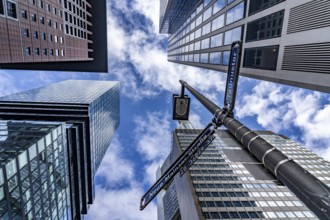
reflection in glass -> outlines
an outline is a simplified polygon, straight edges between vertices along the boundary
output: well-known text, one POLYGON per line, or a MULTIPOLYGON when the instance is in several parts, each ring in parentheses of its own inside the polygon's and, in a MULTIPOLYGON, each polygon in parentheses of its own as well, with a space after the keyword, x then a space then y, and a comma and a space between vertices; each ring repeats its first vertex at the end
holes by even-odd
POLYGON ((200 62, 203 63, 208 63, 208 53, 203 53, 201 54, 201 58, 200 62))
POLYGON ((218 0, 214 3, 213 8, 213 14, 217 13, 219 11, 225 7, 226 5, 226 0, 218 0))
POLYGON ((242 32, 242 27, 238 27, 238 28, 233 29, 225 32, 224 46, 225 45, 229 45, 233 42, 236 41, 241 40, 242 32))
POLYGON ((222 33, 211 37, 211 48, 213 47, 217 47, 222 46, 223 35, 222 33))
POLYGON ((210 38, 207 38, 201 41, 203 42, 201 43, 202 45, 201 44, 201 49, 208 49, 209 48, 209 44, 210 38))
POLYGON ((222 65, 228 66, 229 64, 230 51, 224 51, 223 54, 222 65))
POLYGON ((220 64, 221 58, 221 52, 213 52, 215 53, 210 53, 210 63, 213 64, 220 64))
POLYGON ((227 11, 226 24, 227 25, 239 20, 243 18, 244 16, 244 2, 241 2, 241 3, 237 5, 233 8, 227 11))
POLYGON ((222 15, 218 17, 212 21, 212 31, 214 31, 218 29, 219 29, 224 26, 224 14, 222 14, 222 15))

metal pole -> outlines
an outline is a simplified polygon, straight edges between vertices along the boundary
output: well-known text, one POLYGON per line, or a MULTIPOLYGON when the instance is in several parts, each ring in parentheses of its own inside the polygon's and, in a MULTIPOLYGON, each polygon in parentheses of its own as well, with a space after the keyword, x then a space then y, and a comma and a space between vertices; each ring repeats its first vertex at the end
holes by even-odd
POLYGON ((234 137, 253 155, 280 181, 292 191, 300 200, 304 202, 307 207, 320 219, 330 219, 330 188, 304 169, 299 165, 249 129, 237 120, 224 114, 224 110, 219 107, 189 85, 184 81, 180 79, 180 83, 190 91, 194 97, 198 99, 214 116, 218 122, 223 124, 234 137))

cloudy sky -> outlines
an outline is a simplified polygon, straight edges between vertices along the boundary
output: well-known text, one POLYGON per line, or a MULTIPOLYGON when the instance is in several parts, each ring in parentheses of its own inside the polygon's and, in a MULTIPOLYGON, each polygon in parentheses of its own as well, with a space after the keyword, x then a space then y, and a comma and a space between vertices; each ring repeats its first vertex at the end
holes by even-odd
MULTIPOLYGON (((169 153, 171 144, 171 131, 176 127, 176 123, 171 120, 171 102, 172 94, 180 92, 179 78, 184 80, 222 107, 225 86, 226 74, 167 62, 167 35, 158 35, 159 0, 108 0, 108 30, 109 74, 18 71, 0 71, 0 95, 5 95, 45 85, 67 79, 117 80, 121 82, 121 125, 105 156, 96 176, 96 198, 87 215, 87 219, 96 219, 100 220, 117 219, 131 220, 136 219, 156 219, 156 203, 151 203, 143 212, 139 211, 140 198, 155 180, 155 171, 169 153)), ((330 161, 330 95, 313 91, 240 77, 235 110, 236 118, 252 129, 264 129, 288 136, 330 161)), ((196 127, 203 128, 211 119, 211 115, 193 98, 192 103, 191 120, 196 127)))

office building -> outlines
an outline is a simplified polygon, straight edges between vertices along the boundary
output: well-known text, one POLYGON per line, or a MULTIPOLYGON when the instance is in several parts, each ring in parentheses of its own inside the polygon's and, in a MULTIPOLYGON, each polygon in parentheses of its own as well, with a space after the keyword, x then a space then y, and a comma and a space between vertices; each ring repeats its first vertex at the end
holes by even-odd
MULTIPOLYGON (((257 160, 246 150, 242 146, 227 130, 222 130, 218 129, 216 132, 216 138, 208 148, 200 155, 198 159, 185 174, 181 177, 177 175, 172 183, 164 189, 157 200, 158 205, 163 212, 158 212, 158 219, 192 219, 258 219, 262 218, 281 219, 318 219, 315 214, 308 209, 290 190, 279 182, 272 174, 267 172, 262 163, 257 160), (175 192, 176 197, 172 196, 175 192)), ((255 131, 258 135, 288 156, 321 181, 330 186, 330 162, 324 160, 305 148, 284 136, 275 134, 269 131, 255 131)), ((180 127, 173 132, 173 146, 169 157, 173 162, 178 156, 197 136, 201 130, 193 129, 191 125, 186 122, 181 122, 180 127)), ((161 170, 164 172, 167 166, 165 162, 161 170)))
POLYGON ((0 0, 0 68, 6 69, 47 70, 107 72, 107 37, 106 1, 76 0, 0 0))
POLYGON ((65 124, 63 123, 16 121, 0 121, 0 219, 68 219, 70 208, 70 198, 67 161, 67 150, 65 138, 65 124))
POLYGON ((169 34, 168 43, 168 61, 193 66, 224 72, 227 72, 231 45, 233 41, 241 40, 243 45, 240 72, 242 76, 269 81, 325 92, 330 92, 330 70, 328 64, 330 60, 329 52, 330 44, 330 19, 328 13, 330 6, 330 1, 306 0, 213 0, 198 0, 172 1, 160 0, 160 33, 169 34))
POLYGON ((70 80, 3 97, 0 98, 0 119, 5 120, 53 121, 66 123, 66 140, 68 148, 68 161, 72 215, 72 219, 80 219, 80 214, 86 214, 88 209, 88 204, 92 204, 95 194, 94 176, 109 145, 116 129, 119 125, 119 83, 106 81, 70 80))

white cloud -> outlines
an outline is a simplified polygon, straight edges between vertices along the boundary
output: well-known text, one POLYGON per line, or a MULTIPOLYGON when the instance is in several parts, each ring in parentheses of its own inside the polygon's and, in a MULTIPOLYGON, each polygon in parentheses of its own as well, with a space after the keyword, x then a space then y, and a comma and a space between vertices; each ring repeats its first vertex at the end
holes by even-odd
POLYGON ((139 210, 139 202, 143 193, 143 191, 139 185, 128 188, 124 188, 117 190, 108 190, 104 188, 98 187, 96 189, 96 198, 94 202, 89 211, 86 219, 95 220, 93 219, 102 220, 143 220, 153 220, 157 218, 157 209, 154 203, 150 203, 146 209, 142 211, 139 210))
MULTIPOLYGON (((115 137, 105 155, 96 175, 96 179, 103 177, 101 182, 96 183, 96 196, 93 204, 90 208, 86 217, 86 219, 92 219, 105 220, 112 219, 138 220, 142 219, 151 220, 156 219, 156 210, 155 203, 150 203, 146 209, 142 211, 139 210, 139 203, 141 198, 144 193, 144 184, 136 180, 135 172, 138 169, 132 161, 126 158, 126 154, 122 150, 127 148, 121 144, 117 137, 115 137), (121 184, 126 183, 124 186, 121 184)), ((144 179, 150 178, 152 171, 155 177, 155 171, 153 171, 153 166, 146 166, 145 168, 146 172, 144 179)), ((155 178, 149 181, 148 185, 155 180, 155 178)))
POLYGON ((170 120, 169 115, 162 112, 147 112, 146 116, 138 116, 134 118, 134 122, 136 126, 135 130, 134 130, 137 147, 138 151, 143 155, 143 158, 147 161, 160 160, 164 160, 170 151, 171 145, 170 120))
MULTIPOLYGON (((158 95, 161 90, 173 92, 178 92, 180 88, 179 80, 182 79, 186 81, 191 85, 203 92, 207 92, 211 96, 215 97, 215 94, 210 93, 212 89, 216 92, 223 92, 225 83, 225 74, 214 71, 205 70, 184 65, 175 64, 167 61, 167 51, 160 46, 162 42, 167 36, 158 34, 155 29, 151 30, 150 29, 144 30, 132 28, 125 32, 123 25, 114 12, 110 11, 108 21, 109 62, 110 64, 109 70, 111 74, 115 75, 117 79, 122 80, 123 94, 137 101, 144 98, 149 98, 158 95), (129 64, 130 69, 126 67, 122 72, 123 63, 129 64), (131 92, 131 88, 135 88, 134 93, 131 92)), ((123 6, 124 12, 131 13, 133 9, 138 13, 146 13, 143 15, 155 22, 157 20, 155 15, 158 14, 159 8, 155 2, 151 2, 145 5, 146 1, 133 1, 133 7, 123 6)), ((126 19, 133 24, 135 18, 127 15, 126 19)))
POLYGON ((13 76, 9 74, 4 72, 5 71, 0 71, 0 97, 3 96, 11 94, 17 92, 17 90, 15 86, 15 80, 13 76))
POLYGON ((102 160, 102 164, 97 171, 96 175, 104 177, 107 183, 113 185, 113 186, 120 183, 133 180, 134 176, 134 166, 131 161, 130 161, 122 157, 123 154, 121 150, 126 149, 119 141, 117 136, 115 136, 115 137, 112 141, 103 159, 102 160))
POLYGON ((330 134, 329 130, 330 124, 330 99, 325 100, 326 95, 318 92, 314 92, 296 88, 286 89, 282 86, 267 82, 259 82, 254 88, 251 94, 245 94, 238 103, 236 110, 236 116, 240 118, 248 116, 256 116, 259 124, 266 129, 275 131, 279 133, 287 131, 290 129, 300 130, 301 134, 301 138, 303 145, 316 151, 320 152, 320 149, 328 149, 324 152, 329 152, 330 146, 330 134))

